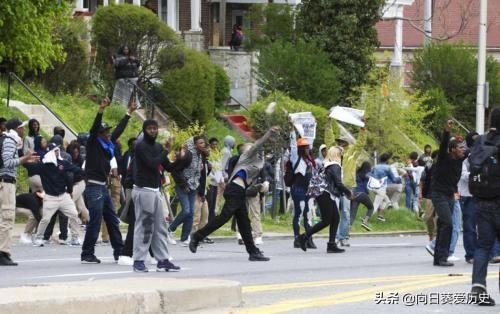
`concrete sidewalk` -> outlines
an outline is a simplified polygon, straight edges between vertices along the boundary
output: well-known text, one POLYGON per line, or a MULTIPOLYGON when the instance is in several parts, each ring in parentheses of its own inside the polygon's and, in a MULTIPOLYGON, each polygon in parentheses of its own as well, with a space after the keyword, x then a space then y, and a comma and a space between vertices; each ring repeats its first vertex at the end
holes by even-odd
POLYGON ((207 311, 240 306, 242 302, 242 295, 240 283, 233 281, 204 279, 146 278, 135 278, 47 284, 0 289, 0 314, 25 313, 50 314, 57 313, 73 314, 104 313, 179 313, 195 311, 207 311))

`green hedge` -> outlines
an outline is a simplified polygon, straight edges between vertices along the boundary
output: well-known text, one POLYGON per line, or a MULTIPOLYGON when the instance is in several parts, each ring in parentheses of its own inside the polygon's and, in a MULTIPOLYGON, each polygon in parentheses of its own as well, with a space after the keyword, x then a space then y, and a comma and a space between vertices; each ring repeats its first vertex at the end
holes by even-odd
MULTIPOLYGON (((191 50, 179 45, 180 46, 162 49, 159 55, 159 61, 162 81, 161 90, 170 99, 191 119, 196 120, 203 124, 213 117, 215 106, 215 67, 207 55, 197 51, 191 50)), ((186 122, 179 112, 172 107, 170 103, 167 102, 159 105, 176 121, 181 122, 186 122)))
POLYGON ((215 102, 217 106, 223 106, 230 96, 230 81, 229 77, 224 69, 218 65, 214 65, 215 75, 215 102))

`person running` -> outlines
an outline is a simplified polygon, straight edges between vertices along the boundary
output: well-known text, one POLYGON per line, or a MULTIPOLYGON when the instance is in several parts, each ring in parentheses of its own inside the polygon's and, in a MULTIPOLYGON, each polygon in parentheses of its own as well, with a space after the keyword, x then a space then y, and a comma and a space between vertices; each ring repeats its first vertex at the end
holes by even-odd
POLYGON ((341 157, 344 150, 340 147, 336 146, 328 149, 324 163, 325 179, 327 186, 320 196, 316 198, 319 207, 321 212, 321 220, 310 229, 300 235, 298 239, 300 247, 304 252, 308 249, 307 244, 310 237, 314 234, 330 226, 329 239, 327 246, 327 253, 342 253, 346 251, 338 247, 335 240, 340 219, 339 212, 339 203, 340 197, 345 196, 352 201, 354 194, 342 183, 342 176, 341 157))
POLYGON ((45 155, 41 163, 27 165, 33 173, 40 175, 45 194, 43 203, 42 218, 39 224, 36 238, 33 243, 34 246, 44 246, 44 235, 48 224, 53 216, 58 210, 69 218, 69 223, 72 237, 71 242, 72 245, 79 245, 79 224, 78 213, 74 203, 70 195, 72 188, 73 181, 69 179, 68 173, 83 175, 84 171, 80 168, 62 159, 59 147, 52 143, 49 146, 49 150, 45 155))
MULTIPOLYGON (((294 205, 293 229, 294 237, 294 248, 300 248, 300 244, 298 240, 300 233, 300 218, 302 217, 305 231, 310 229, 309 197, 307 195, 307 190, 314 171, 315 171, 316 167, 314 160, 310 155, 310 145, 307 139, 303 138, 297 139, 295 129, 290 132, 290 158, 291 168, 293 175, 293 182, 291 186, 291 194, 294 205)), ((312 249, 316 249, 316 246, 313 241, 312 237, 308 237, 308 248, 312 249)))
POLYGON ((134 185, 132 193, 132 197, 135 209, 135 221, 133 247, 133 260, 134 258, 133 270, 137 272, 147 272, 148 270, 144 263, 145 259, 149 252, 150 246, 157 261, 157 271, 179 271, 179 267, 170 262, 170 257, 167 246, 168 231, 164 215, 162 196, 160 191, 161 183, 161 175, 159 169, 160 165, 165 169, 169 168, 170 164, 168 156, 172 143, 172 139, 169 139, 163 148, 156 140, 158 133, 158 124, 156 120, 146 120, 143 124, 143 140, 137 143, 135 150, 134 168, 133 175, 134 185))
POLYGON ((22 147, 22 137, 24 133, 24 123, 18 118, 12 118, 5 123, 6 130, 0 139, 0 209, 0 266, 18 266, 11 258, 11 243, 12 239, 11 235, 15 221, 16 195, 16 189, 17 167, 21 164, 25 164, 38 161, 39 157, 30 150, 24 156, 20 157, 18 152, 22 147))
POLYGON ((110 133, 111 128, 107 123, 102 123, 102 119, 105 108, 110 104, 109 98, 105 97, 101 102, 95 119, 93 123, 87 143, 85 169, 88 181, 84 194, 90 217, 86 230, 84 242, 82 246, 81 261, 83 263, 97 264, 101 262, 95 255, 95 245, 98 238, 102 219, 106 222, 107 228, 109 233, 115 261, 117 261, 123 246, 123 242, 121 233, 119 229, 119 220, 114 210, 114 206, 106 186, 106 181, 111 169, 111 161, 114 156, 114 142, 118 139, 125 129, 132 113, 137 108, 137 104, 133 103, 129 108, 127 113, 122 119, 114 131, 110 133))
POLYGON ((370 162, 366 161, 361 164, 361 165, 356 171, 356 186, 353 191, 355 197, 351 200, 350 209, 350 225, 352 226, 356 218, 358 210, 359 205, 362 204, 367 208, 367 212, 362 220, 361 226, 368 231, 371 231, 371 229, 368 222, 373 213, 374 209, 373 203, 369 197, 369 192, 367 187, 370 173, 372 168, 370 162))
POLYGON ((450 133, 454 124, 452 120, 448 120, 442 136, 437 159, 432 178, 431 186, 432 192, 431 198, 438 218, 437 223, 437 230, 436 245, 434 251, 434 266, 453 266, 454 264, 448 261, 449 252, 453 228, 452 221, 453 210, 455 205, 455 196, 460 178, 464 156, 465 148, 463 143, 457 140, 450 140, 450 133))
POLYGON ((16 196, 16 214, 20 214, 26 216, 28 219, 24 232, 20 237, 20 243, 27 244, 33 244, 33 234, 37 228, 39 221, 40 223, 43 203, 44 193, 43 191, 36 191, 32 193, 24 193, 16 196))
POLYGON ((278 134, 280 129, 278 126, 273 126, 266 134, 253 144, 245 144, 242 148, 242 153, 238 160, 234 170, 229 179, 229 182, 224 193, 225 203, 220 214, 217 216, 204 227, 192 235, 189 248, 192 253, 196 253, 199 243, 205 238, 228 222, 234 215, 248 253, 250 261, 269 261, 270 259, 264 256, 262 252, 257 248, 253 240, 251 227, 247 212, 246 197, 246 189, 258 175, 264 164, 264 159, 261 152, 264 144, 274 135, 278 134))
MULTIPOLYGON (((388 205, 390 201, 386 193, 388 179, 396 183, 402 183, 401 178, 395 176, 391 168, 388 164, 393 154, 388 152, 380 155, 379 162, 372 170, 371 177, 377 180, 381 183, 378 187, 374 188, 372 187, 376 195, 373 204, 375 209, 378 213, 377 219, 382 222, 385 222, 384 211, 388 205)), ((370 183, 368 187, 370 190, 370 183)))

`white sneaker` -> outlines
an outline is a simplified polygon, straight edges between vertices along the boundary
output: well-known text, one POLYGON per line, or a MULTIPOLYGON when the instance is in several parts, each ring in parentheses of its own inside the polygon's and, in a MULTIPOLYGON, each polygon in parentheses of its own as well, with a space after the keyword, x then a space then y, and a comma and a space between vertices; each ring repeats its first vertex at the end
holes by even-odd
POLYGON ((447 260, 449 262, 457 262, 461 260, 461 259, 453 255, 452 255, 448 257, 447 260))
POLYGON ((146 263, 150 265, 157 265, 157 261, 156 259, 152 257, 148 254, 147 258, 146 259, 146 263))
POLYGON ((38 247, 42 247, 44 246, 44 242, 46 242, 42 239, 35 239, 33 242, 33 246, 38 247))
POLYGON ((32 237, 26 233, 22 233, 24 234, 21 234, 19 242, 22 244, 32 244, 33 242, 32 237))
POLYGON ((262 237, 256 237, 254 241, 255 245, 261 245, 263 244, 263 240, 262 237))
POLYGON ((167 237, 167 243, 172 245, 176 245, 177 243, 177 242, 173 237, 171 232, 169 231, 168 230, 167 237))
POLYGON ((431 243, 430 243, 426 245, 425 248, 430 255, 433 256, 434 256, 434 248, 433 248, 431 243))
POLYGON ((184 247, 188 247, 190 242, 190 241, 189 237, 186 241, 181 241, 179 242, 180 246, 184 247))
POLYGON ((128 256, 119 256, 119 258, 117 264, 123 266, 133 266, 134 262, 133 258, 132 258, 128 256))
POLYGON ((80 240, 79 237, 74 237, 76 238, 72 238, 69 244, 72 246, 80 246, 82 245, 80 240))

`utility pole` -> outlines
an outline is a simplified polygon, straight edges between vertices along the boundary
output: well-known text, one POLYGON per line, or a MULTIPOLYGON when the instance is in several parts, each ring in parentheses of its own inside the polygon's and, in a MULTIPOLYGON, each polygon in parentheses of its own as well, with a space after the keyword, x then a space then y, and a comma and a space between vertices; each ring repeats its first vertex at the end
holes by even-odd
POLYGON ((487 0, 480 0, 480 11, 479 34, 478 64, 477 88, 476 107, 476 131, 480 134, 484 134, 485 112, 485 92, 486 70, 486 50, 487 28, 487 0))
POLYGON ((433 4, 433 0, 425 0, 424 7, 424 45, 428 45, 432 40, 431 41, 432 35, 432 28, 433 4))

